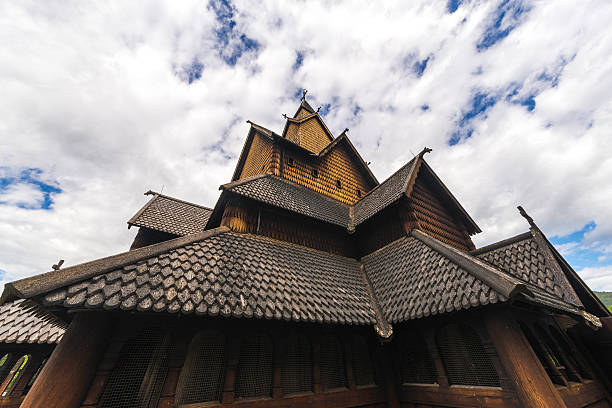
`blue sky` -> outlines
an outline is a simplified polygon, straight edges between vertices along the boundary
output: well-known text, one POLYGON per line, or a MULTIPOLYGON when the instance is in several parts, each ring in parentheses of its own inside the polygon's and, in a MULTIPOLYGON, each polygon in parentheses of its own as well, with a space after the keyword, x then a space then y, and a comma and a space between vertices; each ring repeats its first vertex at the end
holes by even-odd
POLYGON ((426 158, 484 231, 473 239, 480 246, 526 231, 528 226, 515 209, 521 204, 555 245, 593 288, 612 290, 612 170, 610 129, 612 125, 612 34, 608 28, 612 7, 606 0, 541 2, 522 0, 358 3, 350 5, 337 2, 167 1, 146 0, 137 4, 121 2, 6 2, 0 5, 0 38, 4 39, 0 60, 0 236, 11 238, 0 241, 0 283, 49 270, 61 257, 68 265, 127 250, 135 232, 124 223, 147 201, 142 193, 151 189, 210 206, 216 202, 219 185, 229 180, 248 129, 248 119, 280 132, 284 114, 294 113, 303 87, 335 135, 349 127, 349 136, 381 181, 426 146, 434 149, 426 158))

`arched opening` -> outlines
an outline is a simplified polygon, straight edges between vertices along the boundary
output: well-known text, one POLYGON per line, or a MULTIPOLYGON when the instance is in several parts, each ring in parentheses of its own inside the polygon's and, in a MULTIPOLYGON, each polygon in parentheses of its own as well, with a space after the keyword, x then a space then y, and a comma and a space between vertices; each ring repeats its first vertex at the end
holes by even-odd
POLYGON ((261 333, 253 333, 244 338, 240 348, 240 355, 237 369, 235 385, 235 394, 236 398, 270 397, 271 393, 273 368, 272 364, 273 350, 272 342, 268 335, 261 333))
POLYGON ((8 375, 4 380, 1 387, 1 392, 0 396, 5 397, 11 394, 24 372, 30 361, 31 357, 30 355, 22 355, 13 366, 8 375))
POLYGON ((354 335, 352 343, 351 356, 353 376, 357 386, 363 386, 375 384, 374 372, 371 355, 366 339, 361 335, 354 335))
POLYGON ((401 379, 402 383, 409 383, 432 384, 437 383, 438 379, 436 370, 428 348, 422 336, 415 334, 402 336, 398 341, 398 346, 400 354, 399 362, 401 379))
POLYGON ((287 337, 287 345, 286 356, 283 362, 281 373, 281 386, 284 394, 287 395, 312 391, 312 368, 311 345, 307 337, 303 335, 292 333, 287 337))
POLYGON ((146 408, 156 405, 159 398, 168 369, 167 363, 170 340, 170 335, 156 327, 144 328, 140 333, 126 341, 119 354, 117 361, 106 382, 98 408, 146 408))
POLYGON ((225 337, 221 332, 210 330, 204 330, 196 334, 190 344, 184 366, 180 375, 177 386, 176 399, 177 403, 183 404, 201 402, 220 401, 224 383, 226 364, 226 344, 225 337))
POLYGON ((338 338, 334 335, 329 334, 322 336, 320 347, 320 370, 321 382, 324 389, 327 390, 346 387, 346 372, 344 360, 344 353, 342 345, 338 338))
POLYGON ((436 338, 437 343, 446 371, 450 385, 464 385, 498 387, 500 386, 498 374, 489 357, 486 353, 480 338, 473 328, 465 325, 449 324, 438 331, 436 338))

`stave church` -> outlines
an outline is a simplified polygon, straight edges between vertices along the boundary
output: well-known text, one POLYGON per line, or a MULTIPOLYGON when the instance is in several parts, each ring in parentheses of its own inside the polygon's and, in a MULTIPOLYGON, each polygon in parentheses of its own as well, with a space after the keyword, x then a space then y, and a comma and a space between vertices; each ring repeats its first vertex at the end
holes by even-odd
POLYGON ((127 252, 72 266, 54 265, 52 271, 6 284, 0 300, 0 408, 184 408, 241 407, 383 408, 493 407, 612 408, 612 316, 522 208, 526 232, 478 249, 470 238, 482 230, 426 161, 427 147, 387 179, 379 182, 344 131, 335 137, 304 95, 296 111, 279 134, 252 121, 231 180, 220 186, 220 195, 213 209, 150 191, 150 199, 127 223, 139 231, 127 252))

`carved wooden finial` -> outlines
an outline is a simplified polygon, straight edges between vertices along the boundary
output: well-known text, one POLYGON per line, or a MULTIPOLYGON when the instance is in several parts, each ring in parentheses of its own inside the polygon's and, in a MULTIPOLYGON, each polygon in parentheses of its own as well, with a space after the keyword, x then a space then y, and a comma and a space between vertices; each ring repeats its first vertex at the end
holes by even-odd
POLYGON ((532 217, 529 216, 523 208, 522 206, 517 206, 517 208, 519 211, 520 215, 524 217, 532 227, 536 227, 535 223, 532 217))
POLYGON ((64 262, 63 258, 62 260, 61 258, 58 263, 53 265, 52 264, 52 269, 55 270, 59 270, 64 262))
POLYGON ((319 106, 316 111, 318 114, 321 108, 321 106, 319 106))
POLYGON ((288 119, 288 118, 287 114, 283 113, 282 116, 284 119, 288 119))
POLYGON ((305 101, 306 97, 306 95, 308 91, 307 89, 303 89, 302 92, 302 101, 305 101))

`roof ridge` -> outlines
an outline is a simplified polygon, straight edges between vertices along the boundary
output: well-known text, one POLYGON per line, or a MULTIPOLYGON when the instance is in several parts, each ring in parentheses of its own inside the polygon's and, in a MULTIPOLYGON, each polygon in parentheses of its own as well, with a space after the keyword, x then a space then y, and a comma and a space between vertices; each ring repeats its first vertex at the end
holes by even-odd
POLYGON ((385 341, 389 341, 393 333, 393 327, 385 318, 384 314, 377 297, 372 283, 367 273, 365 265, 359 261, 359 267, 364 285, 369 296, 371 306, 375 313, 377 323, 375 326, 375 330, 380 337, 385 341))
POLYGON ((167 199, 197 207, 204 209, 211 210, 212 212, 212 208, 208 207, 198 204, 184 200, 180 199, 170 196, 155 192, 155 191, 150 190, 146 192, 145 191, 144 195, 155 195, 158 197, 166 198, 167 199))
POLYGON ((356 205, 361 202, 372 193, 376 190, 378 189, 390 180, 397 174, 401 171, 403 170, 414 161, 417 157, 417 155, 410 160, 389 176, 375 187, 369 191, 358 200, 354 205, 356 205))
POLYGON ((458 265, 460 267, 480 280, 505 297, 510 299, 519 294, 524 294, 530 296, 534 296, 527 284, 519 279, 500 270, 469 254, 442 242, 419 230, 413 229, 410 233, 413 237, 418 239, 431 248, 458 265))
POLYGON ((501 240, 476 249, 469 252, 469 254, 473 256, 477 256, 490 251, 518 242, 525 240, 529 238, 533 238, 533 237, 530 231, 529 231, 501 240))
POLYGON ((0 299, 0 304, 16 297, 29 298, 90 278, 120 267, 170 251, 189 244, 203 240, 216 235, 228 232, 229 228, 224 226, 194 234, 185 236, 106 257, 65 268, 40 274, 27 278, 7 283, 0 299))
POLYGON ((230 189, 237 186, 262 178, 273 175, 271 175, 267 173, 262 173, 260 174, 259 174, 247 177, 223 184, 219 186, 219 190, 225 190, 230 189))

